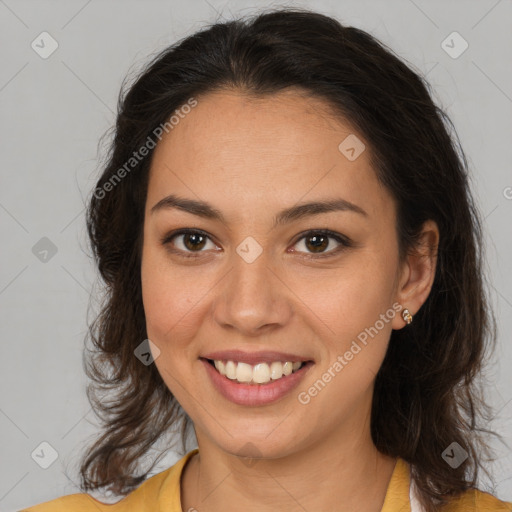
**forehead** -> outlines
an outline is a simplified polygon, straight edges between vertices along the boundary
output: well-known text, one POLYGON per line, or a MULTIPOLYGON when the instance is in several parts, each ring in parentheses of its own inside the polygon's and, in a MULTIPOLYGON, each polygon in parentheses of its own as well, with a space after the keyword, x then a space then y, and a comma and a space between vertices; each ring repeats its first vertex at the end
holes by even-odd
POLYGON ((230 158, 241 157, 248 151, 265 150, 260 159, 264 159, 267 154, 277 156, 284 152, 288 156, 296 154, 301 155, 318 152, 321 146, 332 145, 333 139, 324 140, 327 132, 337 139, 343 132, 347 135, 354 131, 349 125, 335 115, 332 107, 321 99, 309 96, 301 90, 291 89, 274 94, 261 96, 238 90, 222 90, 209 93, 198 98, 197 104, 164 138, 159 146, 174 145, 173 151, 179 146, 185 143, 187 148, 194 147, 203 156, 203 152, 212 151, 219 156, 226 156, 230 158), (244 142, 245 146, 232 147, 238 142, 244 142))
POLYGON ((227 204, 238 198, 248 207, 264 195, 269 201, 272 197, 281 204, 293 204, 301 200, 339 196, 362 206, 368 213, 377 215, 389 199, 387 192, 381 187, 370 164, 369 147, 364 138, 342 119, 336 116, 331 106, 322 100, 294 90, 259 97, 239 91, 223 90, 197 97, 197 105, 170 130, 156 146, 152 161, 147 201, 156 202, 167 193, 179 191, 190 196, 206 197, 217 196, 227 204), (354 159, 349 159, 340 148, 346 149, 346 139, 360 154, 354 159))

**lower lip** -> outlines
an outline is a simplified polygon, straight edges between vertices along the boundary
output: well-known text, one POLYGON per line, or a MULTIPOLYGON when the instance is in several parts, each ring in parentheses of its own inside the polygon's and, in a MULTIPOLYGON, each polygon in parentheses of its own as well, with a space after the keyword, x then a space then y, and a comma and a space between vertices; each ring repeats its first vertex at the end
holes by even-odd
POLYGON ((301 369, 289 375, 265 384, 241 384, 222 375, 205 359, 201 359, 206 368, 207 373, 216 389, 227 399, 239 405, 254 406, 264 405, 275 402, 282 398, 296 388, 314 362, 308 361, 301 369))

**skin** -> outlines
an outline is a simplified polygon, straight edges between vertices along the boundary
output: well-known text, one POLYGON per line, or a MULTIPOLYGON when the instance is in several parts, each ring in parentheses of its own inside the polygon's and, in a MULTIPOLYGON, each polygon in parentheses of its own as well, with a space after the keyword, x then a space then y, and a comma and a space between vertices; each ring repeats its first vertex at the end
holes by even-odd
POLYGON ((199 97, 198 104, 157 144, 151 165, 145 216, 141 275, 148 336, 161 351, 155 362, 162 378, 193 421, 200 453, 186 465, 181 482, 182 509, 213 512, 239 509, 249 511, 302 510, 380 511, 396 460, 378 452, 370 436, 370 413, 375 377, 384 358, 392 329, 404 329, 405 321, 397 313, 307 405, 299 403, 297 394, 308 390, 365 329, 371 326, 397 301, 414 315, 428 297, 434 277, 439 232, 434 222, 428 220, 423 229, 423 244, 403 262, 399 262, 395 204, 388 190, 379 183, 369 161, 370 145, 347 122, 327 116, 328 104, 292 89, 259 99, 237 90, 222 90, 199 97), (249 351, 282 350, 316 361, 297 389, 275 403, 256 407, 235 405, 215 390, 199 357, 209 351, 234 349, 249 351), (342 198, 366 210, 367 216, 351 211, 323 213, 272 228, 274 217, 283 209, 306 201, 342 198), (170 193, 186 198, 207 201, 224 214, 225 222, 207 219, 174 208, 151 213, 152 207, 170 193), (329 237, 321 253, 333 256, 311 260, 317 254, 305 230, 329 229, 350 238, 355 244, 338 252, 339 242, 329 237), (367 147, 355 161, 349 161, 337 148, 349 134, 355 134, 367 147), (182 234, 163 246, 161 238, 180 228, 201 229, 211 237, 194 253, 197 242, 182 234), (262 254, 249 265, 235 250, 248 235, 261 245, 262 254), (179 254, 199 255, 188 259, 179 254), (250 464, 243 457, 255 457, 250 464))

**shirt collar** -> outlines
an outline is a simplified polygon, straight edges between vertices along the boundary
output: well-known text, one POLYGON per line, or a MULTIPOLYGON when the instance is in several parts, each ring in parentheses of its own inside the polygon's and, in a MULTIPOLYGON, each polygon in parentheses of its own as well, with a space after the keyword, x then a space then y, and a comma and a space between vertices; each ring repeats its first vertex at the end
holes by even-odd
POLYGON ((381 512, 411 512, 410 492, 411 490, 410 471, 409 466, 406 461, 401 458, 397 458, 396 464, 390 480, 381 512))
MULTIPOLYGON (((381 512, 411 512, 410 492, 411 492, 410 469, 406 461, 401 458, 397 459, 387 490, 381 512)), ((197 448, 190 451, 173 466, 167 476, 168 481, 173 483, 169 486, 162 486, 165 490, 161 495, 160 509, 172 512, 182 512, 181 503, 181 477, 184 466, 189 459, 198 452, 197 448), (171 503, 171 507, 169 510, 169 503, 171 503)))

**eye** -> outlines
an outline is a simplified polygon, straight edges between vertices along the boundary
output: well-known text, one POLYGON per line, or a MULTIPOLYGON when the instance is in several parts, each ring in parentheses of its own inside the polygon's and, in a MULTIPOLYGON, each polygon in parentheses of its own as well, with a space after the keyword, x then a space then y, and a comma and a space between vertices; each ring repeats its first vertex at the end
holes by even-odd
MULTIPOLYGON (((308 257, 315 258, 330 257, 353 245, 350 239, 338 233, 333 232, 329 230, 310 230, 303 235, 296 243, 295 245, 302 245, 309 252, 308 257), (338 244, 333 250, 331 240, 332 238, 338 244), (327 248, 331 248, 331 250, 326 251, 327 248)), ((292 251, 295 252, 305 252, 303 251, 292 251)))
POLYGON ((212 242, 207 234, 199 230, 183 229, 165 236, 162 240, 161 243, 166 246, 170 246, 172 241, 172 247, 169 247, 169 250, 174 253, 180 253, 181 256, 186 257, 197 257, 194 253, 205 252, 201 250, 207 245, 208 240, 215 250, 216 245, 212 242), (173 242, 174 238, 182 241, 178 243, 173 242))
MULTIPOLYGON (((299 250, 299 251, 294 250, 291 252, 309 252, 306 257, 313 258, 321 258, 333 256, 346 248, 354 246, 352 241, 347 237, 338 233, 323 229, 325 230, 311 230, 304 233, 293 246, 302 244, 306 251, 299 250), (334 240, 337 245, 333 250, 331 240, 334 240)), ((216 249, 217 247, 211 240, 209 235, 201 230, 193 229, 183 229, 166 235, 161 241, 162 245, 167 246, 168 250, 186 258, 194 257, 198 257, 205 247, 208 249, 208 241, 211 245, 210 249, 216 249), (173 240, 179 240, 178 244, 173 240)))

